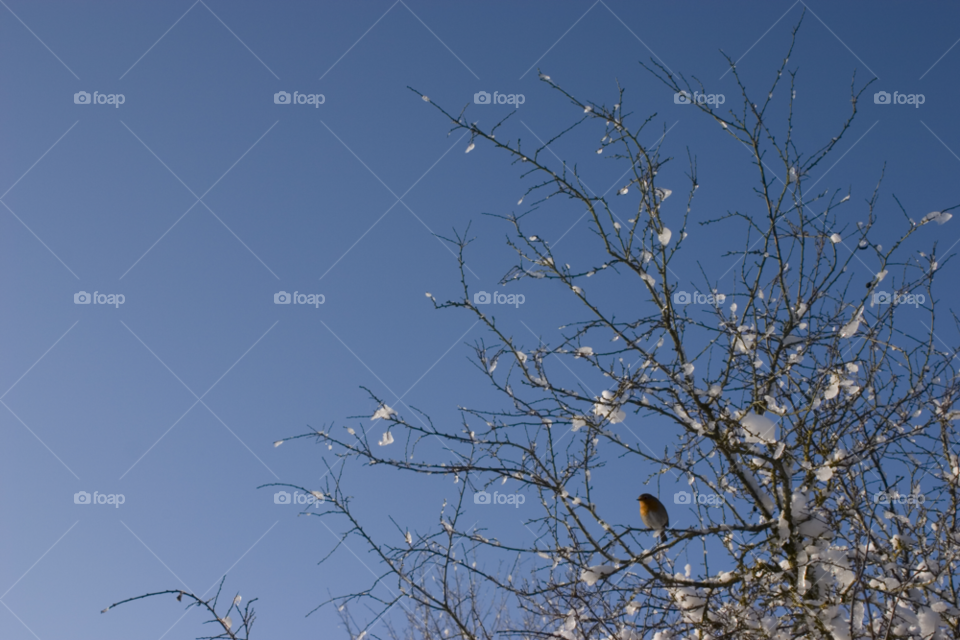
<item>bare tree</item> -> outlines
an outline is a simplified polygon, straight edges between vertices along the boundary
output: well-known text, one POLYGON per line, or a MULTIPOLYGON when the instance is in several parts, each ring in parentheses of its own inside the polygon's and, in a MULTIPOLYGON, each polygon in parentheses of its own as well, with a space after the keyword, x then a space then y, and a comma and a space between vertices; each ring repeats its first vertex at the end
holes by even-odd
POLYGON ((212 618, 203 624, 214 624, 217 631, 216 635, 198 636, 198 640, 228 639, 233 640, 249 640, 252 627, 256 617, 255 611, 251 606, 258 598, 251 599, 241 608, 242 597, 238 594, 234 596, 226 610, 221 613, 217 612, 221 592, 226 576, 219 583, 216 594, 210 598, 206 599, 184 590, 167 590, 140 595, 117 602, 103 609, 100 613, 106 613, 117 606, 142 599, 166 595, 175 596, 176 601, 182 603, 185 596, 187 600, 185 609, 197 608, 204 609, 212 618), (235 612, 239 617, 237 625, 230 615, 235 612))
MULTIPOLYGON (((504 281, 526 278, 568 291, 570 320, 559 343, 526 346, 473 301, 464 272, 470 232, 450 238, 460 256, 461 295, 434 306, 475 314, 493 338, 475 344, 477 366, 505 401, 486 410, 461 407, 462 423, 452 430, 421 414, 403 415, 370 393, 386 432, 368 435, 363 425, 328 427, 292 438, 313 438, 350 464, 387 466, 399 474, 428 474, 439 481, 456 480, 456 496, 443 504, 435 530, 374 532, 354 513, 342 469, 327 475, 321 516, 339 524, 346 539, 361 541, 378 560, 382 572, 368 589, 334 598, 337 606, 368 605, 374 614, 360 622, 346 616, 352 636, 377 635, 374 625, 395 603, 406 602, 407 622, 393 637, 485 639, 512 636, 527 638, 943 639, 960 637, 958 494, 957 351, 938 338, 932 281, 944 263, 928 230, 950 219, 949 208, 920 217, 896 200, 903 219, 885 221, 885 232, 899 225, 897 240, 886 248, 875 243, 880 182, 862 205, 867 221, 846 229, 837 214, 855 203, 809 178, 849 132, 866 88, 851 81, 851 113, 812 154, 798 149, 792 125, 796 70, 787 69, 799 23, 781 64, 759 99, 753 96, 728 58, 743 103, 727 111, 693 99, 691 107, 724 129, 737 153, 752 153, 760 212, 735 210, 696 224, 706 230, 718 225, 742 232, 743 245, 722 255, 739 257, 734 290, 719 294, 715 277, 701 269, 712 304, 687 306, 670 264, 682 258, 698 185, 696 162, 691 156, 683 217, 661 215, 661 205, 673 192, 658 182, 663 138, 652 146, 640 140, 655 118, 639 119, 627 111, 626 92, 619 87, 614 105, 583 101, 542 73, 540 77, 581 115, 554 138, 531 148, 495 135, 507 119, 486 130, 420 96, 457 130, 470 133, 470 147, 483 144, 502 152, 522 168, 531 213, 562 196, 585 207, 597 247, 594 265, 575 269, 539 235, 531 215, 503 217, 515 234, 508 241, 518 257, 504 281), (689 503, 691 527, 673 528, 651 546, 650 529, 636 528, 635 505, 610 507, 595 494, 591 473, 641 467, 678 476, 717 504, 689 503), (519 547, 487 537, 463 518, 474 492, 509 480, 539 511, 527 524, 542 537, 519 547), (629 169, 617 194, 637 209, 625 221, 547 146, 583 126, 596 132, 602 152, 629 169), (624 422, 632 415, 653 417, 674 443, 660 454, 634 442, 624 422), (622 305, 590 289, 599 280, 613 281, 653 312, 625 318, 622 305), (785 95, 789 108, 783 125, 771 121, 773 97, 785 95), (598 394, 585 383, 566 389, 560 379, 604 379, 609 387, 598 394), (865 283, 853 267, 868 256, 877 266, 865 283), (691 551, 705 558, 698 566, 676 567, 677 559, 691 551), (907 252, 916 240, 933 245, 923 253, 907 252), (889 301, 920 300, 914 310, 889 301)), ((705 93, 703 85, 653 64, 647 71, 681 97, 705 93)))

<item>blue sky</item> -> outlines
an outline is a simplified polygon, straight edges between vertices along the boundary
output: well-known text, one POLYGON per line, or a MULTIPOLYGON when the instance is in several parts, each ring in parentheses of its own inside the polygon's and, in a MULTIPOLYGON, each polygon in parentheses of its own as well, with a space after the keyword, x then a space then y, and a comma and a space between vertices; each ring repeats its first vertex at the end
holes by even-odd
MULTIPOLYGON (((866 214, 864 204, 886 163, 877 234, 895 236, 900 215, 890 195, 897 194, 915 217, 957 204, 955 184, 960 163, 958 9, 954 4, 850 3, 429 3, 416 1, 355 3, 146 2, 77 3, 3 0, 0 12, 0 134, 4 151, 0 165, 0 296, 2 482, 0 636, 11 639, 195 637, 204 618, 165 600, 130 605, 100 616, 111 602, 150 591, 180 587, 202 593, 228 571, 227 593, 259 598, 259 637, 331 637, 338 620, 330 610, 303 617, 328 595, 363 586, 376 568, 359 548, 318 567, 342 530, 274 502, 264 482, 319 483, 326 451, 311 444, 271 445, 279 438, 375 411, 361 384, 393 404, 421 407, 439 421, 457 421, 456 407, 501 403, 469 361, 466 343, 486 336, 469 314, 434 310, 424 292, 442 300, 459 295, 455 258, 439 238, 471 223, 470 288, 525 294, 522 307, 497 309, 499 318, 531 348, 580 314, 560 291, 525 280, 503 289, 496 284, 512 265, 505 223, 482 213, 511 214, 527 185, 506 156, 478 143, 474 152, 408 85, 455 113, 481 91, 525 96, 502 135, 532 145, 571 124, 580 114, 537 78, 537 67, 580 98, 613 104, 618 79, 637 119, 653 114, 651 144, 667 129, 661 153, 675 158, 660 176, 684 193, 687 147, 697 156, 700 185, 691 220, 698 222, 735 208, 757 211, 750 156, 707 119, 681 104, 637 63, 654 58, 736 103, 737 90, 719 50, 738 60, 740 76, 762 96, 788 44, 789 30, 809 7, 789 68, 799 68, 795 125, 800 146, 811 152, 826 141, 849 111, 849 80, 877 78, 839 152, 817 170, 824 186, 852 193, 848 230, 866 214), (275 105, 273 95, 281 91, 324 95, 323 105, 275 105), (874 104, 874 90, 925 96, 921 106, 874 104), (124 495, 123 505, 76 505, 72 497, 82 491, 124 495), (279 291, 324 295, 321 306, 273 304, 279 291), (123 94, 123 104, 75 104, 77 93, 123 94), (123 296, 123 305, 73 303, 81 292, 123 296)), ((435 523, 443 491, 423 480, 400 485, 387 472, 348 470, 358 508, 374 529, 388 533, 389 515, 421 529, 435 523)), ((563 251, 567 262, 600 260, 580 209, 559 201, 530 216, 532 228, 563 251)), ((600 134, 591 130, 560 141, 554 148, 598 194, 613 187, 625 169, 593 153, 600 134)), ((694 291, 700 267, 721 273, 730 267, 722 252, 744 238, 690 225, 689 259, 676 267, 694 291)), ((479 510, 476 519, 503 537, 530 535, 521 522, 529 510, 479 510)), ((489 126, 513 107, 470 104, 467 117, 489 126)), ((635 478, 608 478, 609 487, 628 485, 625 510, 652 469, 637 469, 635 478)), ((655 449, 664 445, 654 426, 634 416, 627 422, 655 449)), ((956 226, 937 227, 941 255, 960 238, 956 226)))

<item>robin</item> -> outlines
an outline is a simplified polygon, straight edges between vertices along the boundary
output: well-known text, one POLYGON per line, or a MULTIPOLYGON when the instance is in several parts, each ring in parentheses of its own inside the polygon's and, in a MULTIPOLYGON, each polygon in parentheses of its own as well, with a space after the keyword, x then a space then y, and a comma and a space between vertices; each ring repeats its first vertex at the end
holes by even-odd
POLYGON ((644 493, 638 497, 641 520, 646 526, 654 530, 657 536, 661 537, 664 542, 666 539, 666 530, 669 525, 669 516, 665 507, 657 498, 652 495, 644 493))

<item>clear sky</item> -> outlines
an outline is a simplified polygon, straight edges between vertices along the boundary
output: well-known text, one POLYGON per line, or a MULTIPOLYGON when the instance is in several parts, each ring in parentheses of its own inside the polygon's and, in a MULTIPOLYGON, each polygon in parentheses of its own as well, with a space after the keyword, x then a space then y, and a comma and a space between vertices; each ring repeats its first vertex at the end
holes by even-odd
MULTIPOLYGON (((739 72, 761 97, 787 46, 790 29, 809 8, 789 68, 799 68, 795 124, 799 145, 809 152, 823 145, 849 111, 849 84, 877 78, 840 150, 817 170, 822 186, 851 192, 847 232, 856 223, 886 162, 877 237, 899 231, 895 193, 915 218, 958 203, 960 11, 955 3, 713 2, 639 3, 613 1, 441 3, 407 0, 356 3, 178 2, 47 2, 2 0, 0 10, 0 298, 0 453, 0 638, 11 639, 191 638, 204 632, 200 612, 183 613, 172 599, 142 602, 99 614, 111 602, 150 591, 179 587, 202 594, 227 571, 226 593, 259 598, 258 638, 336 637, 335 611, 304 615, 330 595, 364 586, 377 568, 359 547, 317 567, 340 537, 341 523, 297 516, 297 507, 275 504, 264 483, 318 484, 333 456, 306 441, 273 448, 273 440, 376 410, 359 385, 367 386, 396 407, 419 406, 441 423, 458 421, 457 406, 498 406, 464 344, 487 336, 467 313, 434 310, 424 292, 443 300, 459 295, 455 256, 434 234, 446 235, 471 223, 471 289, 525 294, 523 306, 498 308, 496 316, 530 348, 558 337, 558 326, 583 317, 559 290, 525 280, 503 289, 497 283, 513 264, 504 240, 511 228, 484 213, 521 213, 517 201, 527 186, 507 156, 481 144, 465 155, 466 143, 408 85, 455 113, 481 91, 525 97, 501 135, 532 145, 573 123, 581 115, 537 77, 537 67, 582 99, 613 104, 618 79, 638 120, 652 114, 651 144, 667 129, 661 153, 675 158, 660 176, 678 195, 666 205, 682 213, 688 149, 697 156, 700 185, 691 220, 696 223, 735 208, 759 213, 749 155, 708 119, 681 104, 637 63, 653 59, 737 103, 737 89, 719 50, 739 60, 739 72), (874 91, 925 96, 920 106, 873 103, 874 91), (281 291, 323 295, 320 306, 273 303, 281 291), (123 505, 74 504, 76 493, 123 495, 123 505), (323 95, 322 104, 275 104, 276 93, 323 95), (97 294, 102 304, 74 304, 78 293, 97 294)), ((398 484, 392 474, 349 470, 357 508, 376 530, 392 536, 388 515, 412 528, 435 525, 443 492, 429 482, 398 484)), ((530 216, 530 225, 572 263, 601 261, 580 209, 558 201, 530 216)), ((675 266, 694 292, 700 266, 719 276, 733 261, 720 255, 744 238, 691 224, 687 260, 675 266)), ((616 186, 625 168, 596 155, 596 129, 556 143, 557 156, 578 163, 583 178, 598 194, 616 186)), ((477 507, 477 520, 501 537, 529 536, 522 522, 537 510, 477 507)), ((634 477, 608 478, 611 499, 633 514, 635 495, 652 469, 637 469, 634 477)), ((513 104, 470 104, 467 117, 488 126, 508 113, 513 104)), ((943 257, 960 237, 957 224, 926 229, 943 257)), ((652 423, 631 415, 626 424, 655 450, 665 444, 652 423)), ((939 277, 953 280, 958 266, 951 263, 939 277)), ((944 287, 945 304, 955 307, 956 294, 944 287)), ((718 284, 733 288, 734 271, 718 284)), ((876 269, 861 264, 865 281, 876 269)))

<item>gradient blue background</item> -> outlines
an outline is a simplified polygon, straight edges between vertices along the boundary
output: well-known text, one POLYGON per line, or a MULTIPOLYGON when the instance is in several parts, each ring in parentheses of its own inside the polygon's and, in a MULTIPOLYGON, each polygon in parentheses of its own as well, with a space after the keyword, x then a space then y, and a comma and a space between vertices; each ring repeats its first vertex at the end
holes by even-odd
MULTIPOLYGON (((398 397, 456 429, 457 406, 502 406, 468 359, 467 343, 486 335, 467 313, 434 311, 424 292, 443 300, 460 295, 454 257, 438 238, 471 222, 470 288, 524 293, 523 307, 495 309, 498 320, 530 348, 558 337, 557 326, 584 317, 559 288, 537 282, 496 284, 514 262, 504 240, 511 227, 482 213, 510 214, 527 186, 507 156, 482 144, 465 156, 466 141, 406 86, 412 86, 455 113, 479 91, 525 94, 525 102, 499 135, 532 145, 574 122, 581 114, 537 78, 536 65, 580 99, 616 103, 616 79, 627 89, 625 105, 638 119, 657 114, 646 134, 652 144, 668 128, 661 153, 675 158, 659 176, 675 191, 666 214, 683 212, 687 148, 697 155, 700 183, 692 223, 735 209, 760 213, 750 155, 708 119, 684 106, 637 64, 655 55, 673 71, 696 76, 735 107, 739 94, 718 49, 741 61, 737 70, 763 96, 805 3, 427 3, 253 3, 247 2, 79 3, 3 0, 0 10, 0 235, 2 496, 0 526, 0 638, 190 638, 208 632, 197 610, 185 616, 172 598, 98 612, 119 599, 169 587, 203 592, 228 570, 227 596, 259 597, 258 638, 337 637, 335 611, 304 615, 328 596, 364 587, 379 568, 356 542, 318 567, 344 530, 341 523, 297 516, 297 507, 276 505, 260 484, 279 481, 319 487, 330 453, 305 441, 272 447, 273 440, 374 411, 361 383, 410 416, 398 397), (125 494, 122 508, 74 505, 72 495, 80 490, 125 494), (273 305, 277 290, 324 294, 321 308, 273 305), (73 305, 74 292, 123 293, 123 307, 73 305), (277 90, 324 94, 321 108, 272 103, 277 90), (123 106, 74 105, 72 95, 78 91, 125 94, 123 106)), ((844 213, 849 234, 886 162, 876 241, 903 229, 890 193, 896 193, 915 217, 956 204, 960 51, 960 11, 954 3, 815 3, 809 9, 789 68, 799 67, 794 133, 806 152, 822 146, 848 113, 851 72, 859 84, 878 76, 840 150, 815 172, 819 187, 853 193, 844 213), (881 90, 925 94, 921 108, 873 104, 872 93, 881 90)), ((435 526, 442 498, 454 488, 351 467, 347 473, 358 512, 383 536, 395 536, 388 515, 414 530, 435 526)), ((673 263, 678 277, 701 291, 700 265, 716 277, 734 263, 720 253, 744 244, 739 232, 691 225, 685 259, 673 263)), ((616 186, 626 167, 594 154, 601 131, 594 126, 554 145, 598 194, 616 186)), ((531 535, 522 522, 539 511, 530 500, 522 509, 473 507, 478 522, 500 538, 531 535)), ((555 243, 583 214, 569 202, 552 202, 530 217, 528 229, 555 243)), ((654 469, 635 469, 635 477, 596 474, 611 508, 634 514, 636 489, 654 469)), ((597 264, 602 258, 583 220, 556 247, 565 262, 597 264)), ((657 451, 667 442, 654 422, 631 416, 624 426, 657 451)), ((960 235, 955 224, 924 229, 923 245, 939 239, 941 263, 960 235)), ((641 307, 615 280, 592 284, 629 313, 641 307)), ((509 106, 469 106, 467 117, 487 127, 508 113, 509 106)), ((604 383, 584 367, 578 374, 599 393, 604 383)), ((939 278, 954 281, 957 266, 949 263, 939 278)), ((635 204, 615 202, 625 220, 635 204)), ((864 257, 864 282, 877 268, 864 257)), ((665 477, 661 495, 677 490, 665 477)), ((733 287, 733 270, 718 285, 733 287)), ((944 286, 948 307, 957 295, 944 286)))

